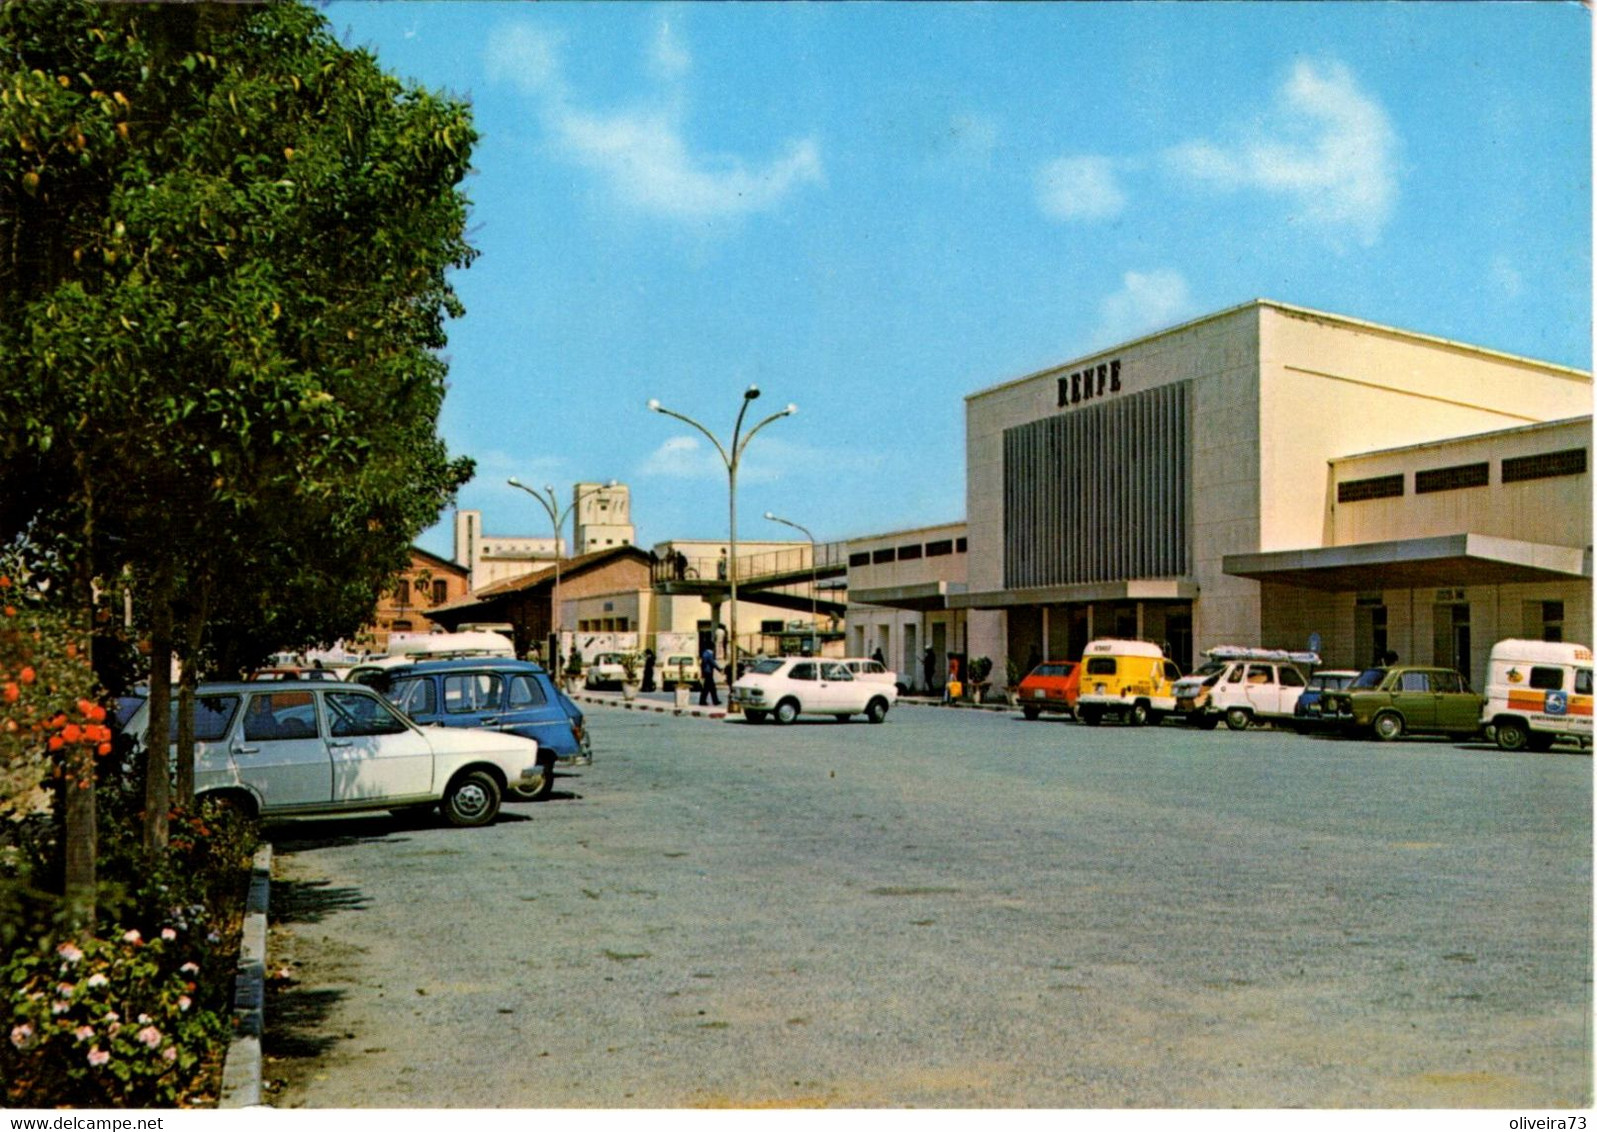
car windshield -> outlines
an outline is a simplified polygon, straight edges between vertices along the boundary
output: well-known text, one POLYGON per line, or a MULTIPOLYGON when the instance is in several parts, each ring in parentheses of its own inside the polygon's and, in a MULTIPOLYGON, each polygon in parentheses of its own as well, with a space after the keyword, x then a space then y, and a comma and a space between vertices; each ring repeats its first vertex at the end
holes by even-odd
POLYGON ((1386 674, 1386 670, 1381 668, 1370 668, 1360 673, 1350 686, 1355 689, 1375 688, 1380 685, 1386 674))
POLYGON ((756 662, 747 670, 752 673, 765 675, 777 672, 784 662, 781 658, 768 658, 756 662))
POLYGON ((1052 664, 1044 663, 1034 669, 1031 675, 1038 677, 1065 677, 1069 675, 1072 666, 1064 664, 1052 664))
POLYGON ((1325 674, 1315 674, 1310 680, 1311 687, 1327 690, 1339 690, 1347 687, 1353 678, 1350 674, 1325 674))

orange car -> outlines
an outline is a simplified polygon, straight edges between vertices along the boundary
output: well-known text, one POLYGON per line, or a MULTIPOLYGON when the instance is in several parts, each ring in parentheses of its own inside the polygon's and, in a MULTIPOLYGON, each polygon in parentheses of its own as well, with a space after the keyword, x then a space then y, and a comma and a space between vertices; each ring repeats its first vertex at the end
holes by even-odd
POLYGON ((1043 711, 1063 713, 1073 717, 1078 696, 1080 675, 1078 662, 1059 660, 1042 662, 1020 682, 1017 691, 1017 701, 1027 720, 1036 720, 1043 711))

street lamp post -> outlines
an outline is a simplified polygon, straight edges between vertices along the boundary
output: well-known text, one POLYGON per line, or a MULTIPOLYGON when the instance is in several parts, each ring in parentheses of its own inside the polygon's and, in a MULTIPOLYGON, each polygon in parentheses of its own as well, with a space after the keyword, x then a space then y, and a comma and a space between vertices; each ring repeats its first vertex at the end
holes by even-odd
POLYGON ((818 570, 816 556, 816 546, 813 534, 805 527, 797 523, 780 517, 767 510, 764 514, 765 519, 791 527, 803 533, 810 542, 812 574, 812 646, 811 655, 819 657, 817 600, 818 584, 818 570))
POLYGON ((561 628, 560 586, 562 533, 564 521, 583 499, 600 491, 616 487, 618 481, 613 480, 577 494, 566 508, 560 509, 553 485, 545 485, 541 491, 527 486, 514 477, 510 477, 506 483, 529 494, 543 506, 553 524, 555 537, 555 572, 551 603, 551 629, 555 643, 548 661, 552 673, 559 679, 559 674, 555 667, 558 657, 561 628))
POLYGON ((781 410, 759 421, 744 435, 741 431, 745 415, 750 404, 761 395, 758 386, 750 385, 744 392, 733 430, 731 444, 726 446, 702 424, 690 417, 664 407, 656 398, 646 404, 650 410, 672 417, 692 426, 709 439, 715 447, 727 469, 729 486, 729 545, 728 549, 729 613, 729 638, 727 679, 729 683, 737 680, 737 522, 736 499, 737 472, 744 450, 755 435, 769 423, 797 412, 797 406, 791 403, 781 410))

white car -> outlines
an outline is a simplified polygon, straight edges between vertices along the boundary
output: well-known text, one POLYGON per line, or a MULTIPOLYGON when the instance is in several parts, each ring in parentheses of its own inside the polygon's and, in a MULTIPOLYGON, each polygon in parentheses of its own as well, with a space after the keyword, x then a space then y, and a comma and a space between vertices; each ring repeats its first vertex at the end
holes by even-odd
POLYGON ((809 657, 761 658, 731 687, 731 702, 740 706, 750 723, 760 723, 769 717, 782 724, 790 723, 801 714, 825 714, 844 720, 862 712, 872 724, 883 722, 891 705, 897 700, 897 689, 890 683, 857 678, 842 661, 809 657))
POLYGON ((1177 712, 1185 715, 1188 723, 1210 730, 1223 719, 1232 730, 1244 730, 1254 722, 1287 721, 1293 719, 1298 699, 1308 684, 1297 664, 1318 665, 1320 658, 1316 653, 1224 646, 1206 651, 1206 662, 1197 671, 1179 680, 1174 687, 1177 712))
POLYGON ((596 654, 586 670, 585 677, 585 686, 589 691, 604 688, 620 688, 625 678, 625 669, 621 662, 621 653, 604 652, 596 654))
POLYGON ((907 686, 899 680, 896 672, 888 668, 881 662, 872 658, 844 658, 840 661, 855 675, 856 679, 891 684, 901 696, 907 691, 907 686))
MULTIPOLYGON (((495 819, 505 792, 528 799, 536 796, 544 781, 536 740, 491 731, 417 727, 371 688, 340 682, 202 684, 195 699, 195 795, 223 798, 253 816, 267 817, 380 810, 417 811, 439 807, 446 822, 456 826, 482 826, 495 819)), ((143 742, 148 720, 147 699, 129 717, 125 730, 143 742)), ((176 732, 176 703, 174 698, 172 732, 176 732)))

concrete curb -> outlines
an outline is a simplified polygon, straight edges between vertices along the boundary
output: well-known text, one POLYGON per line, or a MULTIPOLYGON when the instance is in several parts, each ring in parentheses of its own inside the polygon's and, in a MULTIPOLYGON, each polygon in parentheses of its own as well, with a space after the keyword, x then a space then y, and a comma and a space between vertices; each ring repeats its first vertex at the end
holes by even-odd
POLYGON ((224 1061, 219 1109, 255 1107, 262 1104, 262 1055, 261 1042, 264 1030, 264 1003, 267 936, 267 910, 269 899, 272 846, 268 843, 258 848, 253 859, 241 936, 241 947, 234 992, 234 1035, 224 1061))
MULTIPOLYGON (((639 699, 625 701, 619 694, 607 695, 588 692, 567 695, 577 702, 600 707, 720 720, 741 718, 741 713, 730 713, 724 708, 678 708, 673 705, 639 699)), ((900 697, 895 704, 899 707, 916 707, 1001 713, 1018 712, 1019 708, 1004 704, 981 704, 900 697)))

